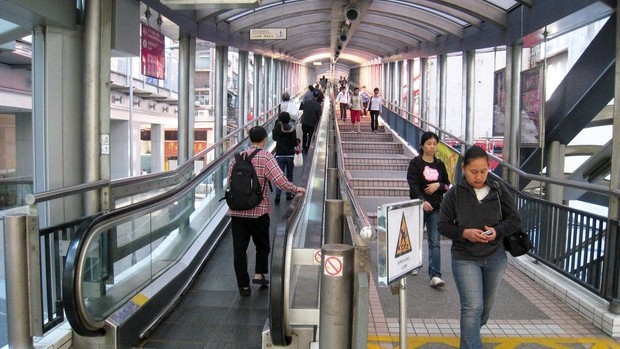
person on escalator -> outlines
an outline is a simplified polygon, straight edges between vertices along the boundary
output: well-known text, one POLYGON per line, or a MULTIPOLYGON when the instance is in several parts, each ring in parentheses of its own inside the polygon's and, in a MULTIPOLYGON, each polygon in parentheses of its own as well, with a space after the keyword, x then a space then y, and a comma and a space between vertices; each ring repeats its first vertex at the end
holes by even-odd
MULTIPOLYGON (((287 180, 292 183, 293 179, 293 173, 294 165, 293 161, 296 149, 296 148, 301 141, 296 137, 296 131, 294 125, 291 125, 291 118, 289 113, 285 111, 279 113, 277 121, 272 132, 272 139, 276 142, 275 151, 275 156, 279 166, 286 175, 287 180)), ((275 199, 275 204, 279 204, 282 190, 280 188, 276 188, 275 199)), ((294 193, 286 193, 286 200, 290 200, 294 198, 294 193)))
MULTIPOLYGON (((268 272, 268 261, 270 250, 270 238, 269 231, 271 207, 268 197, 268 192, 265 188, 269 181, 279 188, 291 193, 305 194, 305 188, 299 187, 287 180, 284 174, 280 168, 274 155, 264 149, 268 137, 267 132, 262 126, 255 126, 249 130, 249 136, 251 143, 250 147, 242 153, 242 156, 248 156, 258 149, 260 150, 250 159, 262 189, 262 201, 255 207, 245 210, 234 210, 229 208, 227 213, 231 218, 231 226, 233 242, 234 268, 240 295, 246 297, 251 295, 250 280, 248 273, 247 253, 250 237, 253 241, 256 249, 255 273, 252 283, 264 286, 268 285, 269 281, 265 276, 268 272)), ((230 183, 232 170, 235 164, 234 157, 228 171, 228 182, 230 183)))

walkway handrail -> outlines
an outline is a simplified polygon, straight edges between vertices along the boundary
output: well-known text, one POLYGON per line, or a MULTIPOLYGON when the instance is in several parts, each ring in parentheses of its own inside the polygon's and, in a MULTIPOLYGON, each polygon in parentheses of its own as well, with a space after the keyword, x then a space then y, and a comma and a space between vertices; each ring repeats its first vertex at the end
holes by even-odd
MULTIPOLYGON (((119 208, 101 215, 82 225, 71 242, 67 256, 63 278, 63 289, 67 318, 75 331, 79 334, 87 336, 95 336, 100 335, 104 327, 105 319, 96 319, 91 315, 85 302, 83 283, 83 277, 92 244, 96 244, 100 235, 117 225, 137 217, 141 217, 165 208, 187 196, 191 192, 208 177, 212 175, 229 162, 233 154, 241 150, 248 142, 247 136, 204 167, 197 175, 190 178, 187 182, 161 194, 127 206, 119 208)), ((209 151, 221 146, 235 137, 239 136, 243 130, 238 130, 228 135, 219 142, 201 152, 174 171, 174 175, 178 175, 191 169, 193 172, 193 162, 201 160, 209 151)), ((274 108, 264 115, 271 115, 264 125, 268 131, 272 129, 276 120, 274 108)), ((146 175, 145 177, 170 178, 164 175, 146 175)), ((132 179, 123 179, 123 185, 136 182, 132 179)), ((227 174, 221 173, 222 177, 227 174)), ((145 176, 140 176, 143 180, 145 176)))
MULTIPOLYGON (((291 329, 289 319, 291 283, 292 256, 293 250, 294 236, 311 192, 309 185, 316 161, 315 155, 320 125, 316 130, 304 162, 304 168, 298 185, 307 188, 307 194, 302 196, 297 195, 276 226, 276 230, 273 244, 271 261, 269 326, 272 343, 278 346, 288 346, 291 342, 291 329)), ((324 104, 328 105, 330 98, 326 98, 324 104)), ((321 119, 321 124, 326 120, 321 119)))
MULTIPOLYGON (((500 158, 491 153, 488 153, 489 157, 503 166, 516 173, 521 177, 532 180, 569 187, 595 192, 600 194, 620 196, 620 189, 612 189, 603 185, 582 182, 561 178, 550 177, 527 173, 511 164, 504 161, 500 158)), ((390 109, 397 110, 396 114, 403 119, 411 123, 412 123, 412 118, 429 127, 433 128, 437 131, 447 135, 452 139, 456 140, 462 144, 473 146, 473 144, 468 142, 453 134, 417 116, 410 113, 404 109, 391 103, 387 103, 390 109), (402 113, 408 114, 409 118, 403 118, 402 113)))

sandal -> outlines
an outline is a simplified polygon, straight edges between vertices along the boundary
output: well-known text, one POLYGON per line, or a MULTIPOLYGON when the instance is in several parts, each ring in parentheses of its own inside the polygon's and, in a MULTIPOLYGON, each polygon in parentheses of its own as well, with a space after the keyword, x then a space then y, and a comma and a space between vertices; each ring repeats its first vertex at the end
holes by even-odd
POLYGON ((262 274, 260 274, 261 276, 260 278, 256 278, 252 279, 252 283, 255 284, 263 285, 267 285, 269 284, 269 280, 262 274))

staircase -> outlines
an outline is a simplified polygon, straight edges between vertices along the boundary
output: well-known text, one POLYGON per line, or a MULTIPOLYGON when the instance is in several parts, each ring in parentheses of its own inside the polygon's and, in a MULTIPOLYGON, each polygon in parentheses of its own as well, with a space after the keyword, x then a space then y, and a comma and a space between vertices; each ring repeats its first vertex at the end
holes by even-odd
POLYGON ((362 117, 361 128, 361 133, 358 133, 351 123, 348 117, 346 122, 338 119, 338 128, 342 143, 342 154, 345 166, 344 173, 350 181, 360 203, 367 215, 372 225, 376 225, 377 207, 384 204, 409 200, 409 188, 406 177, 409 162, 413 155, 410 150, 406 147, 380 123, 377 134, 370 131, 370 116, 362 117))

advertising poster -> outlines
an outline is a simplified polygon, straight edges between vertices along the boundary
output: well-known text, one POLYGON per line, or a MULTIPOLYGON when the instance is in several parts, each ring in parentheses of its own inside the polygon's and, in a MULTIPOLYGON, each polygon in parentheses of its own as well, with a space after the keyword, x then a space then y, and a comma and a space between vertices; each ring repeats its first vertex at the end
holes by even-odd
POLYGON ((439 159, 444 162, 448 175, 451 184, 455 184, 460 176, 460 155, 455 151, 443 143, 439 143, 436 151, 435 156, 439 159))
POLYGON ((155 29, 148 26, 149 25, 142 24, 141 51, 141 71, 142 75, 158 79, 165 79, 165 46, 164 35, 155 29))
POLYGON ((494 83, 493 111, 493 124, 492 133, 493 137, 500 137, 504 135, 504 127, 506 120, 506 114, 505 107, 506 103, 505 82, 505 69, 502 69, 495 72, 494 83))
POLYGON ((540 115, 542 99, 542 70, 540 66, 521 72, 521 92, 520 96, 521 100, 520 130, 521 146, 527 146, 534 147, 539 146, 540 134, 540 129, 541 115, 540 115))

